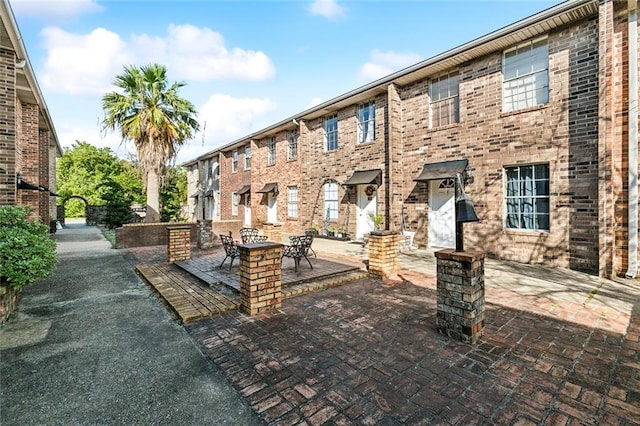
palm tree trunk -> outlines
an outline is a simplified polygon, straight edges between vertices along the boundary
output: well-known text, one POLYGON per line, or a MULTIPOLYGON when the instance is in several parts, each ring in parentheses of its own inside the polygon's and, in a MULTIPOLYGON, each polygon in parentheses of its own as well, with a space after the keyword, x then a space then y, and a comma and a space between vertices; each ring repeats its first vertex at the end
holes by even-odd
POLYGON ((160 221, 159 204, 159 174, 154 170, 150 170, 147 174, 147 197, 146 216, 144 221, 148 223, 160 221))

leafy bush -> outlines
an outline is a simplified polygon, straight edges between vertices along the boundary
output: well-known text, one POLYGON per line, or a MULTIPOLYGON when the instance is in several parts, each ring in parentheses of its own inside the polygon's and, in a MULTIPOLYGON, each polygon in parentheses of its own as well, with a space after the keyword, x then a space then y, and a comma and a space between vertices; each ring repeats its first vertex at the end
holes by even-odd
POLYGON ((108 191, 102 196, 106 202, 106 212, 103 218, 104 223, 111 229, 122 226, 125 223, 131 222, 132 218, 132 212, 131 207, 132 199, 123 189, 118 183, 111 181, 104 186, 108 188, 108 191))
POLYGON ((29 219, 30 209, 13 206, 0 206, 0 274, 13 288, 18 289, 48 275, 54 270, 56 263, 56 243, 49 238, 47 225, 29 219))

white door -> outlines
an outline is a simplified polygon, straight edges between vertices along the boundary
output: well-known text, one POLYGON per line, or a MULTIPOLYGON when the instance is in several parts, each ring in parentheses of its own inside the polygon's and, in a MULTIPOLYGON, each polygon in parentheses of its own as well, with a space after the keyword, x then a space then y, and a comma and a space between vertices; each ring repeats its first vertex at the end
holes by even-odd
POLYGON ((247 227, 252 227, 251 218, 251 200, 249 195, 245 195, 244 198, 245 201, 244 206, 244 226, 247 227))
POLYGON ((270 192, 266 195, 268 195, 268 205, 267 218, 267 222, 272 223, 278 222, 277 221, 277 197, 272 193, 274 192, 270 192))
POLYGON ((369 215, 369 213, 377 214, 377 198, 376 200, 377 190, 369 197, 365 192, 368 185, 357 185, 357 206, 356 239, 363 239, 365 234, 369 233, 375 229, 369 215))
POLYGON ((429 213, 428 229, 429 247, 455 248, 455 218, 454 191, 453 179, 430 181, 430 190, 429 213))

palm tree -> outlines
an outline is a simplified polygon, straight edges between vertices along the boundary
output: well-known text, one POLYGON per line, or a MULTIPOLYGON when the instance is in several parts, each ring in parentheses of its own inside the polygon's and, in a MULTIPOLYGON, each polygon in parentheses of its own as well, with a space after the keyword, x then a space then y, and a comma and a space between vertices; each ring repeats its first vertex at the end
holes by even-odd
POLYGON ((121 90, 105 94, 102 99, 102 106, 105 116, 102 125, 102 130, 119 130, 123 141, 131 140, 136 149, 141 166, 146 176, 147 208, 145 222, 159 222, 159 178, 164 167, 176 154, 178 149, 200 129, 196 117, 196 111, 192 103, 178 95, 178 90, 187 84, 183 82, 175 82, 169 86, 166 67, 158 64, 152 64, 138 68, 132 65, 124 67, 124 73, 115 77, 114 85, 121 90))

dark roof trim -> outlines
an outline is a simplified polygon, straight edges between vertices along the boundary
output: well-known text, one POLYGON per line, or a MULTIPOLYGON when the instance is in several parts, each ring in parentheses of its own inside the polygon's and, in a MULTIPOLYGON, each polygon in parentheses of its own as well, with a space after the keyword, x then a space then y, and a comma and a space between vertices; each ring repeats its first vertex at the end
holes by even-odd
POLYGON ((433 180, 452 178, 458 173, 462 173, 468 165, 468 159, 464 159, 462 160, 457 160, 425 164, 421 174, 413 181, 420 182, 427 182, 433 180))
POLYGON ((275 194, 279 193, 278 192, 278 184, 274 182, 272 183, 266 183, 262 189, 256 192, 261 193, 268 193, 272 192, 275 194))
POLYGON ((352 186, 365 184, 366 185, 371 184, 380 185, 382 181, 381 180, 381 173, 382 173, 380 169, 371 169, 373 170, 358 171, 354 171, 353 175, 349 179, 343 183, 343 186, 352 186))
POLYGON ((241 195, 243 195, 247 193, 250 193, 251 187, 251 185, 245 185, 237 191, 236 190, 236 194, 241 195))

